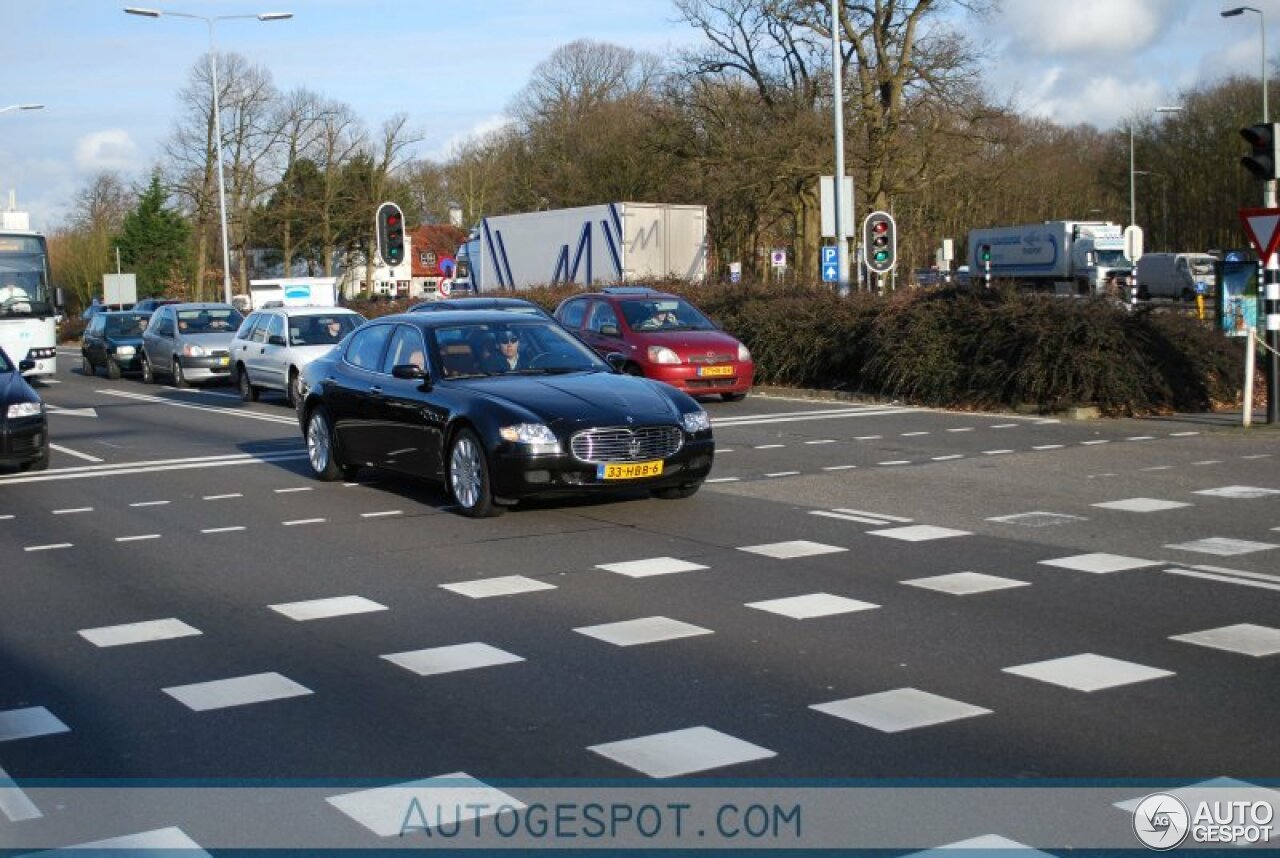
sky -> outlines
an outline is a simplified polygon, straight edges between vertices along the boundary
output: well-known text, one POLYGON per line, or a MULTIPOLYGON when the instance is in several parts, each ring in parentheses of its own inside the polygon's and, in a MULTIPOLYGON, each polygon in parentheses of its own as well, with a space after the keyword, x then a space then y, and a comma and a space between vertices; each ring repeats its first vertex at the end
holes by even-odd
MULTIPOLYGON (((665 54, 701 44, 701 34, 681 21, 672 0, 485 0, 469 3, 434 0, 217 0, 136 0, 148 8, 213 17, 289 10, 294 18, 263 23, 252 18, 219 21, 214 32, 218 50, 235 52, 269 71, 281 92, 303 87, 351 106, 371 130, 399 111, 426 134, 415 154, 442 160, 459 141, 502 124, 505 111, 536 65, 562 45, 584 38, 665 54)), ((19 210, 31 212, 32 228, 49 231, 68 222, 75 196, 103 170, 115 170, 129 183, 144 180, 179 116, 178 92, 210 46, 210 29, 204 21, 166 15, 157 19, 128 15, 112 0, 0 0, 0 65, 8 82, 0 96, 0 107, 39 102, 43 110, 0 112, 0 207, 15 193, 19 210)), ((988 93, 1028 113, 1066 124, 1089 123, 1103 129, 1120 127, 1128 118, 1177 102, 1179 93, 1238 73, 1258 78, 1262 61, 1260 16, 1219 17, 1233 3, 1208 0, 1002 0, 986 16, 958 16, 954 22, 974 40, 988 93)), ((1268 45, 1280 46, 1280 0, 1249 0, 1266 15, 1268 45)))

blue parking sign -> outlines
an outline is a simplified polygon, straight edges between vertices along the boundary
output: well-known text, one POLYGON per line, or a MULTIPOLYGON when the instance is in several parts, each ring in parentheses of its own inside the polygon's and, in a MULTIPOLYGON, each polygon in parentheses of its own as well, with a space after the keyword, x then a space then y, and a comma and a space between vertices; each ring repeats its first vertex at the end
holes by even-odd
POLYGON ((822 278, 824 282, 836 282, 838 279, 838 248, 835 246, 822 246, 820 267, 822 274, 822 278))

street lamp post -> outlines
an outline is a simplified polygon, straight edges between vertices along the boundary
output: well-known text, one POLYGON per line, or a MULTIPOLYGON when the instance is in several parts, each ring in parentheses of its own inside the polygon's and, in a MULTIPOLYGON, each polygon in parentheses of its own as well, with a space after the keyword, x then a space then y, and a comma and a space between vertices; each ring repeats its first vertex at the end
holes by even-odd
MULTIPOLYGON (((1130 162, 1129 166, 1130 186, 1130 225, 1136 225, 1136 189, 1135 177, 1137 173, 1135 169, 1135 146, 1134 123, 1132 118, 1129 123, 1129 136, 1130 162)), ((1173 113, 1180 112, 1183 108, 1179 106, 1162 106, 1154 109, 1152 113, 1173 113)))
POLYGON ((202 20, 208 25, 210 45, 210 66, 215 143, 216 149, 221 240, 224 272, 224 301, 231 304, 232 291, 224 177, 222 136, 220 122, 219 89, 217 73, 217 52, 215 44, 215 28, 217 20, 254 19, 265 22, 292 18, 292 12, 272 12, 244 15, 205 16, 196 14, 134 7, 127 7, 123 10, 128 14, 152 18, 167 16, 202 20))

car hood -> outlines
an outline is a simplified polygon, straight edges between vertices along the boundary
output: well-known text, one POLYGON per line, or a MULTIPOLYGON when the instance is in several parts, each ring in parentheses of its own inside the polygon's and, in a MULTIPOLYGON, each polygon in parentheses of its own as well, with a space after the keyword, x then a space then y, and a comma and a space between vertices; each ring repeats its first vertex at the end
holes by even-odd
POLYGON ((23 402, 39 402, 39 397, 16 370, 11 372, 0 373, 0 419, 4 418, 8 405, 23 402))
POLYGON ((683 357, 710 353, 715 355, 732 354, 736 360, 739 341, 732 336, 721 331, 701 330, 680 331, 649 331, 641 332, 639 338, 645 345, 664 346, 673 350, 683 357))
POLYGON ((228 350, 235 334, 235 330, 229 332, 182 334, 179 339, 183 343, 189 343, 198 345, 207 350, 213 350, 217 349, 228 350))
POLYGON ((678 422, 680 411, 673 395, 679 393, 659 383, 632 376, 602 372, 557 375, 497 376, 473 381, 476 391, 529 411, 555 430, 570 430, 583 424, 604 425, 650 424, 678 422))

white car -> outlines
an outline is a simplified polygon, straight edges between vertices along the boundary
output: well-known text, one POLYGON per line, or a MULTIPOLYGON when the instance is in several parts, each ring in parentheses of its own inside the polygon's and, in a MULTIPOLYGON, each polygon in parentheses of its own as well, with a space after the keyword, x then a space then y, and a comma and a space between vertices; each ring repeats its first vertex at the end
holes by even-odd
POLYGON ((236 333, 230 347, 232 369, 242 400, 257 401, 260 391, 267 389, 283 392, 292 406, 299 400, 300 370, 310 362, 327 353, 349 333, 365 322, 365 318, 354 311, 336 307, 279 307, 255 311, 249 315, 236 333))

